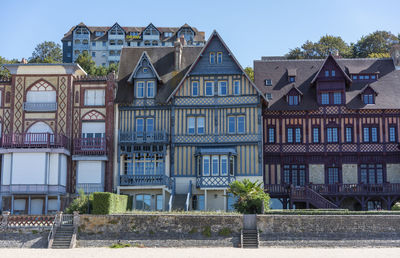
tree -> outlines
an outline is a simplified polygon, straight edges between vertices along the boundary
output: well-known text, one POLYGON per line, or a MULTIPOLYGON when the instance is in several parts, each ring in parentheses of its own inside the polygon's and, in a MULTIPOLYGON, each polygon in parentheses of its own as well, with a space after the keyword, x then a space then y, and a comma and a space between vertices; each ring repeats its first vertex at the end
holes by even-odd
POLYGON ((96 75, 96 68, 97 68, 95 63, 92 59, 92 58, 88 53, 87 51, 83 51, 78 57, 75 62, 79 64, 83 70, 85 70, 88 74, 92 75, 96 75))
POLYGON ((228 192, 232 194, 236 197, 236 202, 234 203, 234 207, 238 212, 248 214, 259 214, 264 212, 264 210, 269 209, 269 203, 270 199, 269 195, 265 193, 262 186, 262 182, 257 181, 253 182, 248 179, 244 179, 243 181, 236 181, 232 182, 229 186, 228 192))
POLYGON ((10 77, 10 74, 8 70, 1 65, 7 64, 18 63, 18 60, 17 59, 7 60, 7 59, 0 56, 0 78, 5 77, 10 77))
POLYGON ((81 214, 88 214, 90 211, 92 206, 93 200, 93 194, 87 195, 84 193, 83 189, 80 189, 79 192, 79 196, 73 200, 70 204, 65 210, 65 211, 67 214, 71 214, 75 211, 77 211, 81 214))
POLYGON ((56 42, 48 41, 44 41, 44 42, 37 45, 32 55, 29 59, 29 63, 61 63, 62 61, 62 51, 60 45, 55 43, 56 42))
POLYGON ((384 56, 389 56, 390 49, 392 45, 398 43, 400 39, 388 31, 376 31, 371 33, 366 36, 364 36, 354 44, 353 49, 354 57, 363 58, 367 57, 384 56))
POLYGON ((247 68, 244 68, 244 70, 251 80, 254 82, 254 72, 253 68, 249 67, 245 67, 247 68))

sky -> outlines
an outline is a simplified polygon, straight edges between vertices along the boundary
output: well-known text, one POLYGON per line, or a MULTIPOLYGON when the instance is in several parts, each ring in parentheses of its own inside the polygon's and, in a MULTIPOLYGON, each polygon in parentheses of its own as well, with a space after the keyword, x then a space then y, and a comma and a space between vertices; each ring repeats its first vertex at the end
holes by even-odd
POLYGON ((341 37, 348 43, 355 42, 363 36, 378 30, 387 30, 398 36, 400 32, 400 0, 382 0, 378 1, 366 0, 263 0, 231 1, 219 0, 182 1, 178 0, 129 0, 125 1, 121 0, 70 0, 66 1, 52 0, 1 0, 0 29, 0 56, 10 59, 15 58, 20 59, 30 57, 36 45, 44 41, 52 41, 61 44, 61 38, 71 27, 82 22, 89 26, 110 26, 117 22, 122 26, 146 26, 151 22, 156 26, 163 26, 179 27, 186 23, 199 29, 205 31, 207 40, 213 29, 217 30, 235 56, 243 67, 253 66, 253 60, 259 59, 263 56, 277 56, 286 54, 290 49, 300 46, 307 40, 318 41, 320 37, 327 34, 341 37))

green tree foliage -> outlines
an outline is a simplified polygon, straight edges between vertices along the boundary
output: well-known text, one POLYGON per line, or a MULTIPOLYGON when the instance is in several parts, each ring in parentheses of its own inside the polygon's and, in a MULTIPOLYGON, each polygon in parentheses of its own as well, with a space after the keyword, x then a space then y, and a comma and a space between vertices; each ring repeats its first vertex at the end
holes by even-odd
POLYGON ((238 212, 248 214, 258 214, 262 213, 269 208, 269 203, 270 199, 269 195, 265 193, 262 186, 262 182, 257 181, 253 182, 247 179, 242 180, 244 181, 236 181, 232 182, 229 186, 228 192, 232 194, 236 197, 236 202, 234 203, 234 207, 238 212))
POLYGON ((354 57, 364 58, 365 57, 375 57, 381 55, 387 57, 389 56, 390 49, 392 45, 399 42, 400 38, 395 36, 391 32, 387 31, 376 31, 371 33, 366 36, 364 36, 354 44, 353 49, 354 57))
POLYGON ((37 45, 32 55, 29 59, 29 63, 61 63, 62 61, 62 50, 59 44, 54 43, 56 42, 48 41, 44 41, 44 42, 37 45))
POLYGON ((247 67, 245 68, 244 69, 244 70, 251 80, 254 82, 254 71, 252 67, 247 67))
POLYGON ((1 65, 7 64, 18 63, 18 60, 16 59, 8 60, 5 58, 0 56, 0 78, 5 77, 10 77, 10 74, 8 70, 1 65))
POLYGON ((392 206, 391 210, 396 211, 400 211, 400 202, 397 202, 392 206))
POLYGON ((323 58, 327 57, 330 53, 334 54, 338 53, 341 57, 351 57, 351 49, 347 43, 340 37, 333 36, 329 35, 324 35, 326 36, 322 36, 318 42, 306 41, 300 48, 298 47, 290 50, 288 54, 286 55, 288 59, 314 59, 323 58))
POLYGON ((93 201, 93 194, 88 195, 87 196, 81 188, 79 191, 79 196, 72 201, 65 211, 66 213, 71 214, 75 211, 77 211, 81 214, 88 214, 90 209, 91 209, 93 201))
POLYGON ((101 76, 105 76, 113 71, 117 73, 118 71, 118 63, 115 63, 111 64, 107 67, 100 66, 96 66, 96 64, 86 50, 80 54, 76 60, 76 64, 77 63, 90 75, 101 76))

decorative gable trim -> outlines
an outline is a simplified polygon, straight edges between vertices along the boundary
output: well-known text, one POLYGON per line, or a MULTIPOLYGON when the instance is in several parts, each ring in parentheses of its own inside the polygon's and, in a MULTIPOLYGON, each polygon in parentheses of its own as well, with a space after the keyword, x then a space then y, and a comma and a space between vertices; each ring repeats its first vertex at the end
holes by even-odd
POLYGON ((146 51, 143 51, 141 56, 134 69, 132 73, 128 79, 128 82, 132 83, 133 82, 133 78, 138 69, 141 67, 141 64, 144 59, 147 59, 153 72, 156 76, 158 80, 158 81, 162 81, 159 75, 154 67, 150 58, 146 51))
POLYGON ((95 121, 101 120, 105 120, 105 116, 97 111, 93 110, 91 110, 82 117, 82 120, 92 120, 90 121, 97 120, 95 121))
POLYGON ((153 27, 155 29, 160 33, 160 36, 162 34, 158 28, 151 23, 146 27, 145 27, 141 33, 142 36, 145 30, 146 31, 149 27, 153 27))
POLYGON ((375 97, 376 95, 377 97, 378 93, 373 87, 368 84, 369 85, 366 85, 362 91, 361 90, 360 95, 362 95, 370 93, 374 93, 375 97))
POLYGON ((244 76, 247 78, 250 83, 255 89, 263 98, 268 104, 268 101, 262 92, 256 87, 254 83, 245 72, 243 68, 235 57, 230 50, 216 30, 214 30, 212 34, 210 36, 206 43, 193 63, 185 74, 176 88, 167 99, 167 102, 171 100, 171 98, 175 95, 182 85, 184 81, 185 81, 200 59, 214 37, 216 37, 219 39, 223 46, 227 51, 229 56, 231 56, 234 62, 239 68, 244 76))
POLYGON ((303 94, 296 86, 295 88, 295 84, 292 84, 292 88, 286 93, 286 96, 290 95, 294 95, 291 93, 295 92, 299 95, 303 96, 303 94))
POLYGON ((124 27, 122 27, 116 22, 115 24, 110 27, 107 31, 107 33, 116 26, 118 26, 123 32, 124 30, 125 35, 126 33, 126 31, 122 28, 124 27))
POLYGON ((330 54, 329 55, 325 60, 316 74, 311 82, 311 85, 313 85, 316 81, 319 75, 322 71, 322 70, 329 59, 332 59, 335 64, 339 69, 339 70, 343 75, 345 78, 347 83, 351 84, 352 82, 351 78, 347 75, 347 74, 337 62, 334 57, 330 54))

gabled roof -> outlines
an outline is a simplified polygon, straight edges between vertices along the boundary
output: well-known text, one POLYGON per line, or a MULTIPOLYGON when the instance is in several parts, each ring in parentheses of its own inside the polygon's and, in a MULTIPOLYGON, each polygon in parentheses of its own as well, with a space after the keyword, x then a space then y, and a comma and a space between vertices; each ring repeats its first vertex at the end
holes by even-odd
POLYGON ((238 66, 242 73, 243 73, 250 83, 256 90, 264 99, 266 102, 267 100, 266 98, 262 93, 256 86, 246 73, 238 61, 230 50, 216 30, 214 30, 212 34, 210 36, 206 43, 197 57, 176 88, 168 98, 167 101, 169 101, 176 93, 183 83, 185 79, 189 76, 191 71, 193 70, 197 63, 200 59, 214 37, 217 37, 220 41, 228 53, 231 58, 233 59, 234 63, 238 66))
POLYGON ((294 82, 292 85, 292 88, 288 90, 289 91, 285 94, 288 95, 292 90, 293 92, 293 90, 297 92, 298 94, 302 95, 304 94, 300 91, 301 90, 296 87, 295 86, 294 82))
POLYGON ((144 32, 144 31, 148 30, 146 29, 152 26, 153 27, 161 34, 161 31, 155 26, 151 23, 143 29, 141 33, 142 35, 144 32))
POLYGON ((148 55, 146 51, 143 51, 143 52, 140 58, 139 58, 137 63, 131 75, 128 80, 128 81, 132 83, 134 74, 136 73, 143 59, 145 58, 147 59, 149 63, 151 68, 155 74, 159 82, 160 81, 161 81, 160 75, 159 77, 157 70, 154 67, 150 57, 148 55))
POLYGON ((378 93, 370 84, 367 84, 360 92, 360 94, 364 94, 366 92, 364 91, 371 90, 377 97, 378 93))
POLYGON ((351 84, 352 80, 351 79, 342 68, 338 64, 331 54, 329 54, 329 55, 325 60, 323 64, 321 66, 319 70, 316 74, 312 81, 311 80, 311 84, 314 84, 316 81, 318 77, 321 72, 321 71, 325 66, 325 65, 328 61, 329 60, 333 60, 333 61, 339 69, 340 72, 342 73, 346 80, 346 82, 351 84))
POLYGON ((116 22, 115 24, 110 27, 107 31, 107 33, 113 28, 116 26, 117 26, 126 33, 125 29, 116 22))

